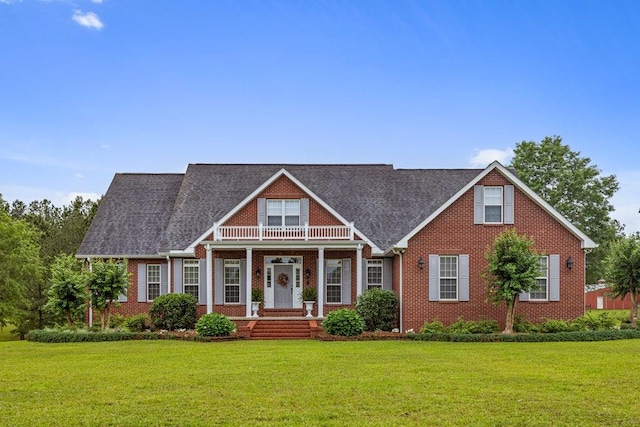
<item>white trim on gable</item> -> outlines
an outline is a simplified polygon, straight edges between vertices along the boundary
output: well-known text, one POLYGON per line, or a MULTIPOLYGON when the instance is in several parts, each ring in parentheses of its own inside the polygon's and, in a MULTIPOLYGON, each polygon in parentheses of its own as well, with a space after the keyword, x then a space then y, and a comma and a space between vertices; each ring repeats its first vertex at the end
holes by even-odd
POLYGON ((589 249, 596 248, 598 245, 570 222, 561 214, 500 163, 498 161, 494 161, 475 178, 460 190, 404 237, 396 244, 391 247, 397 247, 406 248, 410 239, 445 210, 458 199, 492 171, 497 170, 508 180, 522 191, 537 204, 551 215, 580 240, 582 249, 589 249))
MULTIPOLYGON (((248 196, 225 215, 190 245, 186 249, 184 252, 190 252, 208 236, 213 232, 215 227, 223 224, 255 198, 271 184, 284 175, 325 209, 334 216, 346 226, 353 225, 344 218, 330 206, 303 184, 284 168, 282 168, 270 178, 268 179, 248 196)), ((381 251, 374 243, 356 228, 354 226, 354 233, 361 237, 372 249, 373 253, 380 253, 381 251)))

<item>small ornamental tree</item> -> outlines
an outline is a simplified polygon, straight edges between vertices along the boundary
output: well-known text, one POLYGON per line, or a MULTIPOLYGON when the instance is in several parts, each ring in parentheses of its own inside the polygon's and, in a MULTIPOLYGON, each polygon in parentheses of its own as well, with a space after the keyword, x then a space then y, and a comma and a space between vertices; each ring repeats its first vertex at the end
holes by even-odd
POLYGON ((86 274, 82 269, 80 264, 73 256, 64 254, 56 257, 51 267, 51 286, 48 291, 48 296, 49 300, 45 306, 46 309, 58 315, 62 315, 66 318, 68 327, 73 327, 73 321, 83 313, 85 301, 87 296, 86 291, 86 274))
POLYGON ((630 319, 632 328, 636 327, 638 311, 638 297, 640 294, 640 237, 637 235, 632 235, 626 238, 623 238, 613 243, 611 250, 606 259, 606 269, 605 274, 606 280, 610 287, 612 296, 623 298, 627 295, 630 295, 631 304, 630 319))
POLYGON ((109 323, 112 306, 119 306, 118 297, 123 294, 126 294, 129 282, 129 274, 127 270, 127 260, 117 261, 111 259, 107 261, 96 260, 92 262, 92 270, 89 275, 88 286, 91 302, 94 308, 100 312, 101 318, 101 329, 104 330, 109 323))
POLYGON ((507 313, 504 334, 511 334, 513 330, 514 317, 516 302, 520 293, 538 289, 536 278, 540 275, 539 256, 533 248, 534 241, 525 235, 518 235, 515 229, 509 229, 496 237, 492 249, 487 252, 486 257, 489 264, 487 270, 483 275, 488 285, 488 299, 492 300, 495 304, 506 303, 507 313))

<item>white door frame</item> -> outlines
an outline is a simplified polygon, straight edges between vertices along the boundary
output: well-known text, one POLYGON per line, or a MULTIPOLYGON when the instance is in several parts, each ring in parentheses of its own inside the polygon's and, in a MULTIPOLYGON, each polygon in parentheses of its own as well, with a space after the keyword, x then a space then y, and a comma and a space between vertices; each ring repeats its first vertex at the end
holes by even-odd
POLYGON ((263 257, 264 273, 263 289, 264 291, 265 308, 274 308, 275 304, 275 295, 274 288, 277 284, 277 278, 274 277, 274 265, 289 265, 293 266, 293 279, 292 287, 293 291, 292 296, 292 308, 302 308, 301 294, 303 285, 302 266, 303 256, 278 256, 270 255, 263 257), (283 262, 267 262, 267 258, 281 258, 283 262), (292 258, 300 259, 300 262, 294 263, 287 262, 292 258))

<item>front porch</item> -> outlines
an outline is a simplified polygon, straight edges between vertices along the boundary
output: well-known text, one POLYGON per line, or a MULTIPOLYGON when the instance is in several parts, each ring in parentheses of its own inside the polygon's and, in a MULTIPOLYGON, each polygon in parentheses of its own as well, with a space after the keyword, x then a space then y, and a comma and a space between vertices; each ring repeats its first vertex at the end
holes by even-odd
POLYGON ((363 251, 370 250, 360 241, 324 241, 320 242, 290 241, 256 241, 244 242, 223 240, 201 242, 206 254, 207 313, 218 312, 225 314, 234 320, 253 319, 251 295, 253 290, 260 290, 264 298, 257 318, 300 318, 308 320, 301 295, 304 288, 316 289, 317 296, 312 313, 313 318, 323 319, 326 311, 336 308, 351 307, 363 289, 363 251))

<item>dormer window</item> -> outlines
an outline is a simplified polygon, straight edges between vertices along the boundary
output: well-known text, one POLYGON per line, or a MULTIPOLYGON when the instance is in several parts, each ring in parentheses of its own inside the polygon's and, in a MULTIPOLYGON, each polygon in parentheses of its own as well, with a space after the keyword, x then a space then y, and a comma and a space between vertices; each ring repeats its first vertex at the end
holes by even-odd
POLYGON ((267 226, 300 226, 300 199, 287 199, 281 200, 275 199, 267 200, 267 226))
POLYGON ((503 199, 503 186, 484 186, 484 223, 502 223, 503 199))

